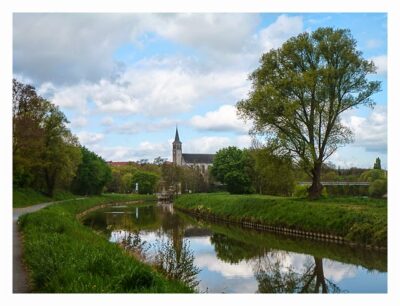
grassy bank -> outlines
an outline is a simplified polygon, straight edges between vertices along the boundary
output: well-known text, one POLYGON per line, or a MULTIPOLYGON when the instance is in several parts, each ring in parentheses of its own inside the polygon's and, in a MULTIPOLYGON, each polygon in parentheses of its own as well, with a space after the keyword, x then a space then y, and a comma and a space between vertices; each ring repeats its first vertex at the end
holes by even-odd
POLYGON ((77 221, 76 215, 85 210, 100 204, 115 202, 121 202, 140 199, 144 200, 155 199, 151 196, 104 195, 80 200, 56 204, 43 209, 35 213, 24 215, 19 220, 24 239, 24 259, 29 270, 35 292, 74 292, 78 293, 95 292, 190 292, 189 288, 178 282, 166 280, 163 276, 157 273, 149 266, 138 261, 116 245, 109 243, 105 237, 97 234, 77 221))
POLYGON ((80 197, 69 192, 63 191, 56 191, 53 197, 49 197, 39 192, 29 188, 17 188, 13 190, 13 208, 18 208, 25 207, 41 203, 64 200, 80 197))
POLYGON ((206 227, 213 232, 212 242, 215 246, 217 254, 220 258, 223 258, 232 263, 236 263, 242 260, 247 260, 265 254, 266 250, 278 250, 303 254, 307 254, 319 258, 329 259, 345 263, 364 267, 370 270, 377 270, 381 272, 387 272, 387 257, 385 251, 380 251, 346 245, 339 246, 335 243, 326 241, 317 241, 310 239, 285 235, 277 235, 273 233, 265 232, 261 235, 259 231, 228 224, 223 224, 215 222, 206 222, 200 218, 195 218, 184 213, 178 212, 178 214, 189 223, 196 224, 200 227, 206 227), (220 245, 217 237, 223 237, 220 245), (224 248, 228 240, 230 248, 224 248))
POLYGON ((203 213, 209 213, 238 222, 246 221, 306 231, 326 233, 342 236, 347 240, 355 243, 386 247, 387 241, 387 204, 386 200, 355 197, 322 199, 318 201, 308 201, 304 199, 294 198, 253 195, 205 194, 195 194, 191 195, 182 195, 176 200, 175 206, 203 213))

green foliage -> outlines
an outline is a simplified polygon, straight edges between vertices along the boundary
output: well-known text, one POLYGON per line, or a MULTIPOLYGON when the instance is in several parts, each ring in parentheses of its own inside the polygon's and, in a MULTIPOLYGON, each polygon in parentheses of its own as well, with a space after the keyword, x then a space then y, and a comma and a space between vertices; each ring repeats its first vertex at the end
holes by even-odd
POLYGON ((221 149, 216 153, 211 170, 211 173, 216 180, 227 185, 227 190, 232 193, 248 193, 252 192, 251 183, 251 173, 252 169, 251 164, 251 157, 248 151, 239 149, 236 147, 231 146, 226 148, 221 149))
POLYGON ((106 188, 107 192, 129 193, 133 191, 132 182, 132 178, 133 174, 137 171, 139 166, 133 163, 131 165, 123 166, 111 166, 111 180, 106 184, 106 188))
POLYGON ((370 196, 373 197, 377 198, 382 197, 387 194, 387 180, 385 179, 378 179, 374 181, 373 181, 369 187, 368 191, 370 196))
POLYGON ((133 196, 110 195, 101 197, 91 198, 52 206, 32 214, 23 215, 19 221, 24 237, 24 259, 31 273, 34 292, 51 293, 110 293, 139 292, 144 293, 157 292, 192 292, 189 288, 177 281, 168 280, 148 266, 140 262, 131 256, 121 248, 81 224, 76 218, 76 214, 94 206, 105 203, 126 201, 147 198, 140 196, 133 196))
POLYGON ((251 189, 251 182, 249 176, 245 175, 242 171, 233 170, 225 174, 224 179, 224 181, 227 185, 227 191, 231 193, 232 194, 241 194, 250 193, 254 190, 251 189))
POLYGON ((132 186, 135 186, 136 183, 138 183, 138 190, 139 194, 153 194, 156 190, 157 183, 160 177, 156 174, 151 172, 139 171, 138 171, 133 174, 132 179, 132 186))
POLYGON ((294 196, 300 198, 306 198, 308 195, 308 190, 309 186, 305 185, 296 185, 295 188, 294 192, 294 196))
POLYGON ((386 171, 384 170, 376 169, 372 169, 364 172, 360 175, 360 179, 363 181, 369 182, 373 182, 376 180, 381 179, 385 179, 386 177, 386 171))
POLYGON ((257 190, 260 194, 279 195, 287 196, 292 194, 295 186, 295 171, 290 156, 280 156, 274 153, 272 148, 265 147, 258 149, 254 149, 250 151, 251 154, 255 159, 254 168, 255 175, 253 177, 253 183, 257 190))
POLYGON ((362 244, 367 243, 373 245, 386 247, 387 223, 387 201, 382 199, 358 198, 324 198, 314 201, 299 198, 253 195, 205 194, 195 194, 191 195, 183 195, 175 201, 174 206, 195 211, 205 211, 209 214, 214 214, 219 217, 227 218, 233 221, 240 222, 246 221, 307 231, 327 233, 344 237, 350 241, 362 244), (358 234, 360 226, 368 230, 365 237, 358 234))
POLYGON ((55 188, 65 188, 69 187, 71 180, 74 176, 81 159, 78 140, 70 131, 67 127, 68 122, 65 116, 57 106, 37 95, 34 87, 20 83, 14 79, 13 84, 13 179, 14 187, 30 187, 36 190, 45 192, 48 196, 52 197, 55 188))
POLYGON ((352 139, 352 132, 341 123, 340 116, 347 110, 360 106, 373 106, 374 102, 371 97, 380 90, 380 82, 368 80, 367 75, 377 72, 374 63, 363 58, 361 53, 357 50, 356 41, 352 36, 349 30, 328 28, 319 28, 313 32, 305 32, 289 39, 280 48, 271 50, 267 53, 263 54, 260 61, 261 65, 250 76, 253 86, 248 98, 237 103, 237 107, 241 116, 254 122, 254 131, 263 134, 267 133, 280 149, 295 155, 301 166, 314 180, 313 188, 310 188, 309 198, 318 198, 322 189, 320 185, 320 176, 322 163, 328 157, 340 146, 349 143, 352 139))
POLYGON ((109 167, 103 159, 93 152, 84 147, 81 147, 82 160, 79 166, 75 177, 72 182, 72 189, 74 193, 84 195, 88 195, 101 194, 104 188, 105 184, 111 180, 111 171, 109 167))

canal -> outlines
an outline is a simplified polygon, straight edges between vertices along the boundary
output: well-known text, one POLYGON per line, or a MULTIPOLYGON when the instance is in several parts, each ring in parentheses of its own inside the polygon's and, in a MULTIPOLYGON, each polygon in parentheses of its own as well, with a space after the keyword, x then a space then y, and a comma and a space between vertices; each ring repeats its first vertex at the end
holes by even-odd
POLYGON ((387 254, 383 251, 377 251, 326 242, 321 242, 247 229, 232 225, 213 223, 194 218, 173 208, 173 204, 146 204, 138 205, 115 205, 99 209, 87 214, 82 221, 87 226, 105 235, 113 243, 119 243, 136 257, 153 265, 169 277, 182 280, 201 293, 288 293, 302 292, 307 293, 387 293, 387 254))

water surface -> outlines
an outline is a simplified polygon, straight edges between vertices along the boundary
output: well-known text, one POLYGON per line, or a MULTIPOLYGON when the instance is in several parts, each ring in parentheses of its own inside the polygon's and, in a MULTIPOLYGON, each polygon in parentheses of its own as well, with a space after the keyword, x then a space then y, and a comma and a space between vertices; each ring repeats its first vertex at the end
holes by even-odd
POLYGON ((122 244, 143 260, 152 263, 157 263, 170 277, 179 278, 194 286, 198 292, 227 293, 292 293, 296 292, 347 293, 387 293, 387 257, 386 252, 368 250, 331 243, 301 239, 224 224, 210 223, 200 219, 196 219, 174 209, 172 205, 145 204, 147 205, 124 205, 107 207, 88 214, 82 222, 88 226, 107 235, 110 242, 122 244))

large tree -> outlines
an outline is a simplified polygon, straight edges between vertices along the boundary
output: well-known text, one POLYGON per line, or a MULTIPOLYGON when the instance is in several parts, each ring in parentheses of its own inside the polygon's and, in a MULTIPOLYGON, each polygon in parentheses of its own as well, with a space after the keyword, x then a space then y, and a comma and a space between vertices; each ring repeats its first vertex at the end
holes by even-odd
POLYGON ((320 28, 311 33, 303 33, 290 39, 279 48, 270 51, 262 55, 260 67, 249 76, 253 86, 248 98, 239 102, 237 106, 239 114, 246 119, 251 119, 254 123, 253 132, 264 134, 283 151, 291 153, 298 163, 309 175, 312 179, 312 184, 309 190, 309 199, 316 199, 321 195, 322 187, 320 180, 322 163, 342 145, 352 141, 352 132, 341 123, 341 114, 347 110, 363 105, 372 107, 374 103, 370 97, 380 89, 380 82, 368 80, 368 75, 377 71, 373 62, 364 59, 361 52, 356 49, 356 42, 349 30, 326 28, 320 28))
POLYGON ((64 187, 68 186, 75 173, 81 157, 78 140, 70 131, 67 127, 68 122, 64 114, 60 111, 58 107, 37 94, 34 87, 23 84, 14 79, 13 82, 13 181, 16 187, 31 187, 44 192, 52 197, 55 187, 64 187))

